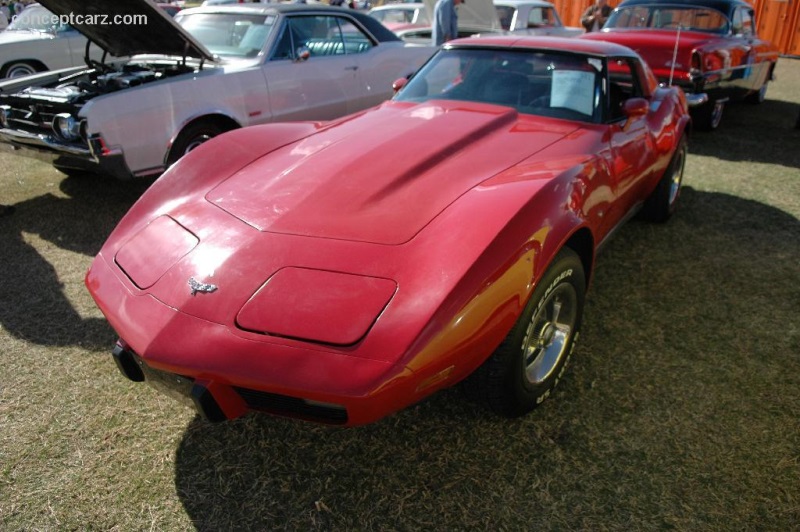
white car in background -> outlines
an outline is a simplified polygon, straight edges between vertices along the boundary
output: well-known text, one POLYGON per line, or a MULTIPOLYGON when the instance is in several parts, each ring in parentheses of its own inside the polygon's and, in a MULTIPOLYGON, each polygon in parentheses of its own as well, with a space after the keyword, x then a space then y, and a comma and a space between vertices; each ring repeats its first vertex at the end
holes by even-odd
POLYGON ((407 3, 400 3, 386 4, 371 9, 368 14, 382 23, 388 28, 393 31, 416 27, 431 27, 431 19, 424 3, 420 2, 409 2, 407 3))
POLYGON ((580 27, 570 27, 564 26, 553 3, 540 0, 494 0, 494 5, 503 30, 530 35, 544 35, 566 37, 573 37, 584 33, 584 29, 580 27))
POLYGON ((78 29, 111 56, 131 58, 109 62, 90 61, 88 65, 64 71, 43 73, 0 83, 0 143, 20 154, 44 158, 66 173, 89 171, 123 177, 158 175, 181 156, 208 139, 231 129, 276 121, 300 120, 325 121, 371 107, 393 96, 392 82, 415 72, 435 48, 408 45, 370 16, 353 10, 314 4, 255 4, 185 9, 172 18, 148 0, 129 0, 120 3, 101 0, 41 0, 55 13, 144 14, 147 24, 126 26, 76 25, 78 29))
POLYGON ((38 72, 84 65, 87 39, 72 27, 62 24, 53 24, 57 19, 52 12, 38 4, 31 4, 20 13, 14 19, 0 35, 0 78, 11 78, 28 75, 38 72))
MULTIPOLYGON (((564 27, 553 4, 540 0, 467 0, 457 6, 458 18, 458 37, 466 37, 479 35, 498 34, 542 35, 564 37, 574 37, 584 32, 582 28, 564 27)), ((425 26, 410 26, 392 30, 406 42, 430 45, 432 37, 431 23, 425 26)), ((433 10, 437 0, 423 0, 429 20, 433 20, 433 10)))

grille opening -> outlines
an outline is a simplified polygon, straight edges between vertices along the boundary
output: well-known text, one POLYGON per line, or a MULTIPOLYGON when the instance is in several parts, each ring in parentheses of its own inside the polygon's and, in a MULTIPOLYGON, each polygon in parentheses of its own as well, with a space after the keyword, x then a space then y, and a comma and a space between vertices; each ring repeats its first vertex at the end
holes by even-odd
POLYGON ((305 419, 320 422, 339 425, 344 424, 349 420, 345 407, 317 403, 298 398, 238 387, 233 388, 245 402, 249 408, 275 414, 305 419))

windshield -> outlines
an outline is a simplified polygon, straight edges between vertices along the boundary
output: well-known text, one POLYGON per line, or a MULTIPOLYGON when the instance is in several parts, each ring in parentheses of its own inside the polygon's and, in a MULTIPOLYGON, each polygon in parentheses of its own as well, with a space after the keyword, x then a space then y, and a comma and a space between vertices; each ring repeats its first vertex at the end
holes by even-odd
POLYGON ((275 15, 265 15, 230 13, 208 13, 186 14, 180 13, 174 18, 183 28, 215 55, 232 58, 251 58, 256 56, 262 51, 276 20, 275 15))
POLYGON ((678 29, 705 32, 719 34, 726 34, 730 29, 730 23, 726 16, 719 11, 713 9, 693 6, 679 6, 671 5, 651 4, 618 8, 611 15, 603 28, 641 28, 678 29))
POLYGON ((423 102, 436 99, 481 102, 513 107, 521 113, 599 123, 602 114, 601 105, 603 63, 601 59, 576 54, 531 50, 463 49, 454 48, 441 50, 421 69, 395 97, 397 101, 423 102))
POLYGON ((410 8, 396 7, 398 8, 375 9, 369 12, 369 15, 385 24, 429 24, 428 18, 424 11, 418 8, 410 8))
MULTIPOLYGON (((553 27, 561 24, 554 10, 548 7, 531 7, 527 14, 527 20, 519 21, 518 19, 514 25, 514 29, 527 28, 531 29, 534 28, 553 27)), ((503 30, 510 30, 516 13, 517 18, 522 15, 521 11, 512 6, 504 5, 495 5, 495 7, 500 24, 503 30)))
POLYGON ((29 6, 20 13, 12 18, 12 22, 6 29, 6 31, 26 31, 49 32, 63 31, 68 26, 59 24, 59 17, 43 7, 39 6, 29 6))

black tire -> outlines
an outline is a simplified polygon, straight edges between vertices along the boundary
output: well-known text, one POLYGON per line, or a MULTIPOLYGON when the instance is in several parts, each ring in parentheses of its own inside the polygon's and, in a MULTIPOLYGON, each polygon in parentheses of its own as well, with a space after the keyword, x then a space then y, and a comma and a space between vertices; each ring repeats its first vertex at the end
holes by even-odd
POLYGON ((168 166, 170 166, 187 153, 197 147, 201 144, 224 132, 226 130, 211 121, 206 121, 202 122, 196 122, 188 125, 177 137, 170 150, 166 161, 168 166))
POLYGON ((463 387, 468 396, 485 403, 497 414, 506 417, 518 417, 531 411, 546 399, 559 382, 566 368, 578 338, 585 297, 586 284, 583 266, 577 254, 568 247, 560 251, 538 283, 518 320, 496 351, 469 377, 464 381, 463 387))
POLYGON ((695 128, 704 131, 712 131, 718 128, 722 119, 724 112, 725 102, 721 102, 717 100, 711 99, 706 103, 697 108, 692 114, 695 128))
POLYGON ((685 137, 682 137, 674 154, 669 164, 655 189, 645 202, 640 212, 642 218, 651 222, 662 223, 666 222, 676 211, 680 194, 688 146, 685 137))
POLYGON ((768 87, 768 81, 765 81, 758 91, 752 93, 745 97, 745 101, 750 104, 756 105, 761 104, 766 100, 766 95, 768 87))
POLYGON ((34 74, 41 70, 34 64, 23 61, 18 61, 7 64, 3 68, 0 77, 5 78, 14 78, 34 74))

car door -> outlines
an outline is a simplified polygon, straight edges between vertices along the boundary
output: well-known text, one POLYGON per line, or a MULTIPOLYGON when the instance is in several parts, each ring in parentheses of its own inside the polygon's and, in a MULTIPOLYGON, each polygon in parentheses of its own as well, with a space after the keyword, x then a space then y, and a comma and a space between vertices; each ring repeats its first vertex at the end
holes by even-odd
POLYGON ((347 45, 344 39, 339 16, 315 14, 290 16, 285 19, 279 36, 263 68, 270 96, 273 120, 328 120, 347 114, 357 106, 356 102, 364 96, 365 88, 360 76, 358 54, 347 53, 347 45))
MULTIPOLYGON (((55 37, 59 44, 59 48, 65 51, 69 56, 68 64, 63 66, 79 66, 85 64, 85 56, 87 39, 80 33, 72 27, 68 25, 61 25, 55 32, 55 37)), ((94 59, 99 60, 102 55, 102 50, 95 45, 90 48, 90 54, 94 59)), ((52 67, 55 68, 64 68, 62 67, 52 67)))
POLYGON ((610 58, 608 62, 608 71, 606 97, 607 101, 607 110, 606 121, 609 126, 609 148, 612 193, 615 197, 614 206, 606 222, 611 227, 629 213, 643 195, 641 189, 651 182, 646 169, 653 169, 657 152, 646 114, 628 119, 623 112, 623 107, 627 99, 645 97, 644 84, 641 79, 639 70, 635 62, 629 58, 610 58))

